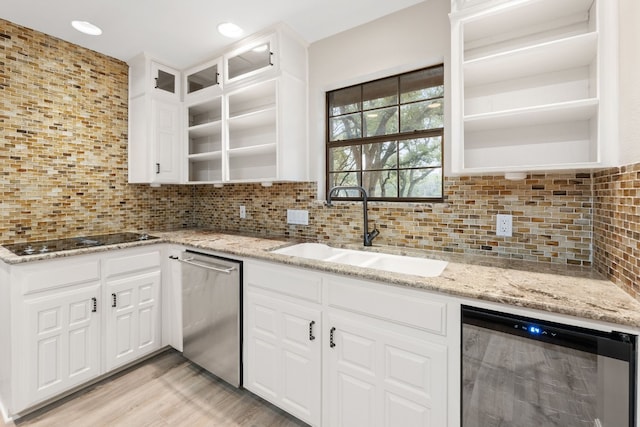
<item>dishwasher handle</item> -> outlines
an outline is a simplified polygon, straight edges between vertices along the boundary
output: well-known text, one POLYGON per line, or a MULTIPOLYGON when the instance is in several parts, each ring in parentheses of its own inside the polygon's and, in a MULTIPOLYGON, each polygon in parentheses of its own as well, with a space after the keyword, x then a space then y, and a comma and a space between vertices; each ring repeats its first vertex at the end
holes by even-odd
POLYGON ((238 267, 232 267, 224 268, 214 267, 213 265, 195 262, 194 263, 194 258, 187 258, 183 259, 181 258, 177 258, 180 262, 198 267, 203 268, 222 273, 226 274, 230 274, 238 267))

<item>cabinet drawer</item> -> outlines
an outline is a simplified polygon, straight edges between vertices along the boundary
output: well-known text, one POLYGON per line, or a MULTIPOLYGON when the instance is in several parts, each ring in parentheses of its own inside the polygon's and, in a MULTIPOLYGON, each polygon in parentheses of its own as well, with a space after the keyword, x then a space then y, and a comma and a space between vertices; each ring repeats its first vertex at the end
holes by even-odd
POLYGON ((382 289, 383 285, 364 282, 355 282, 345 279, 329 278, 327 282, 328 291, 327 296, 329 305, 334 307, 368 315, 400 324, 424 330, 431 333, 446 336, 446 322, 447 306, 446 302, 434 300, 430 295, 423 295, 418 291, 392 287, 388 290, 382 289))
POLYGON ((100 281, 99 259, 79 260, 73 257, 69 257, 61 260, 38 262, 29 265, 21 266, 16 269, 16 277, 21 277, 20 281, 22 284, 22 293, 25 295, 36 292, 90 282, 100 281))
POLYGON ((105 271, 106 277, 110 277, 118 275, 125 274, 137 271, 141 271, 160 267, 160 261, 161 259, 159 250, 156 250, 143 253, 124 255, 114 258, 107 259, 105 262, 105 271))
POLYGON ((321 303, 321 276, 317 273, 296 269, 283 265, 255 263, 254 262, 245 264, 245 283, 249 286, 256 287, 307 300, 318 303, 321 303))

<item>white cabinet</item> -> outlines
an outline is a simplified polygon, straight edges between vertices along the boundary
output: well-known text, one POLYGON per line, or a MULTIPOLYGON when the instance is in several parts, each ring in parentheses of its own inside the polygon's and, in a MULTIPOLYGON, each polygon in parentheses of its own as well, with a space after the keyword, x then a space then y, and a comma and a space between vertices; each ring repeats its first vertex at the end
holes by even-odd
POLYGON ((177 70, 161 65, 143 53, 129 61, 129 119, 128 152, 128 179, 130 183, 152 183, 157 184, 181 182, 181 131, 180 74, 177 70))
POLYGON ((25 298, 24 303, 25 322, 23 326, 24 357, 26 366, 24 382, 25 391, 24 402, 44 400, 98 376, 101 372, 100 365, 100 313, 98 313, 97 301, 100 296, 100 282, 91 282, 74 289, 52 293, 34 294, 25 298))
POLYGON ((108 305, 106 312, 105 358, 107 371, 131 362, 161 347, 161 306, 160 302, 161 286, 161 262, 159 250, 132 254, 112 256, 105 260, 105 275, 103 299, 108 305))
POLYGON ((267 263, 247 261, 245 265, 245 387, 284 410, 315 426, 416 426, 459 426, 459 345, 460 335, 459 305, 450 299, 414 290, 267 263))
POLYGON ((331 338, 328 354, 328 410, 330 426, 368 427, 379 426, 393 427, 398 426, 410 427, 447 426, 447 349, 446 345, 429 343, 398 332, 393 324, 377 322, 373 319, 332 311, 327 317, 331 338))
POLYGON ((221 57, 184 71, 184 96, 183 98, 185 102, 190 102, 197 99, 205 99, 209 97, 219 95, 222 88, 222 79, 221 75, 222 61, 221 57))
POLYGON ((604 0, 570 0, 559 2, 552 0, 528 0, 519 2, 454 0, 452 4, 452 63, 451 67, 452 117, 452 172, 457 173, 482 173, 591 168, 613 164, 611 144, 615 143, 617 132, 615 113, 617 98, 617 21, 616 2, 604 0))
MULTIPOLYGON (((307 90, 307 53, 305 44, 299 41, 296 36, 284 28, 278 28, 265 34, 253 36, 236 44, 223 58, 224 68, 224 87, 209 91, 207 96, 185 97, 187 114, 188 164, 188 183, 214 183, 296 181, 308 179, 306 134, 307 90)), ((210 64, 218 64, 217 60, 210 64)))
POLYGON ((304 421, 316 426, 320 425, 321 385, 321 312, 318 306, 320 278, 310 278, 298 269, 283 269, 263 263, 246 262, 245 267, 245 364, 244 387, 304 421))
POLYGON ((0 310, 3 314, 3 344, 0 355, 3 366, 0 390, 2 403, 9 416, 20 414, 24 410, 83 384, 113 369, 160 348, 160 246, 134 248, 11 265, 3 264, 0 272, 3 279, 0 283, 0 310), (117 295, 116 307, 112 307, 112 293, 117 295))
POLYGON ((114 280, 106 281, 106 289, 111 305, 107 310, 106 335, 106 357, 107 371, 135 360, 143 355, 160 348, 160 308, 159 304, 160 284, 160 270, 152 272, 114 280))

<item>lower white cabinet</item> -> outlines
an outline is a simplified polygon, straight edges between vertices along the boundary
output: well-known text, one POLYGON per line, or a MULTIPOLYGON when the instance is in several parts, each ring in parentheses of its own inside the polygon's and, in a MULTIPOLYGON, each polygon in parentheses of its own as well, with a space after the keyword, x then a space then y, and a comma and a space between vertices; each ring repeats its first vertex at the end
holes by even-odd
POLYGON ((244 387, 309 424, 316 426, 320 424, 321 408, 321 309, 315 301, 319 298, 319 280, 302 275, 295 269, 282 269, 278 266, 263 263, 245 262, 245 293, 244 310, 245 326, 244 387), (269 285, 276 277, 278 282, 273 287, 269 285))
POLYGON ((370 427, 379 426, 392 427, 399 426, 408 427, 447 426, 447 347, 441 344, 435 344, 395 332, 392 325, 346 313, 329 312, 327 318, 330 329, 330 344, 327 353, 327 388, 329 425, 337 427, 370 427))
POLYGON ((101 374, 100 363, 100 316, 97 312, 97 301, 100 289, 100 283, 91 283, 74 290, 56 292, 50 295, 29 297, 24 300, 24 312, 26 320, 24 327, 24 354, 26 365, 24 384, 26 393, 26 400, 39 401, 49 398, 67 389, 85 382, 101 374))
POLYGON ((2 312, 3 344, 0 348, 1 377, 0 386, 0 408, 4 408, 8 416, 19 415, 26 410, 87 382, 117 367, 135 360, 161 347, 161 329, 160 322, 161 246, 151 246, 104 252, 100 254, 82 255, 11 265, 3 264, 0 269, 4 279, 0 284, 0 312, 2 312), (114 308, 111 295, 117 295, 114 308))
POLYGON ((245 387, 284 410, 314 426, 337 427, 397 427, 459 426, 459 369, 459 304, 449 298, 420 291, 259 261, 246 261, 245 266, 245 387))
POLYGON ((160 307, 159 307, 161 279, 160 270, 106 282, 109 306, 107 310, 106 335, 106 365, 107 371, 131 362, 143 355, 160 347, 159 321, 160 307))

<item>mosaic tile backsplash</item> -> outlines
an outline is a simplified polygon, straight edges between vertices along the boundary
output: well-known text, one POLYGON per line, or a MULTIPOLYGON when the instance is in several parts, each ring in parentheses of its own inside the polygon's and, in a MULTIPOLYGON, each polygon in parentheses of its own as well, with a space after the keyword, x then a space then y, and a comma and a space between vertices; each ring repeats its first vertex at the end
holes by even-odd
POLYGON ((635 298, 640 300, 640 163, 598 172, 594 175, 594 247, 593 256, 594 268, 605 275, 611 280, 635 298))
POLYGON ((0 194, 0 229, 1 243, 5 243, 114 232, 126 229, 155 229, 161 226, 191 225, 191 189, 177 186, 155 189, 127 184, 127 166, 128 66, 120 61, 0 19, 0 194))
MULTIPOLYGON (((502 256, 535 261, 590 265, 592 217, 591 178, 589 174, 556 175, 531 175, 524 181, 509 181, 501 177, 469 177, 449 178, 445 180, 445 203, 398 203, 369 202, 369 227, 375 226, 381 231, 374 243, 412 248, 502 256), (495 217, 497 213, 513 214, 513 237, 499 237, 495 236, 495 217)), ((363 221, 362 204, 358 202, 337 202, 331 208, 316 200, 316 183, 277 183, 270 187, 247 184, 228 186, 222 188, 196 187, 194 211, 197 225, 229 231, 247 231, 260 234, 316 239, 332 243, 358 242, 362 239, 363 221), (286 225, 286 209, 305 209, 309 211, 309 226, 286 225), (247 209, 247 219, 239 219, 239 208, 243 204, 247 209)))
MULTIPOLYGON (((315 183, 275 183, 271 188, 245 183, 216 189, 210 186, 163 186, 159 188, 127 184, 127 64, 117 60, 0 19, 0 233, 0 244, 130 230, 152 230, 188 227, 212 227, 225 231, 305 238, 337 243, 360 241, 362 234, 362 208, 360 202, 341 202, 330 208, 317 200, 315 183), (309 226, 286 225, 286 209, 309 209, 309 226), (239 205, 247 206, 247 219, 239 219, 239 205)), ((545 262, 592 265, 637 298, 638 294, 640 235, 639 207, 640 165, 598 172, 593 179, 589 174, 530 175, 524 181, 508 181, 500 177, 461 177, 445 179, 445 203, 432 204, 408 203, 404 204, 370 203, 370 220, 381 232, 375 243, 454 252, 475 253, 545 262), (508 238, 495 236, 495 214, 513 214, 514 236, 508 238)))

